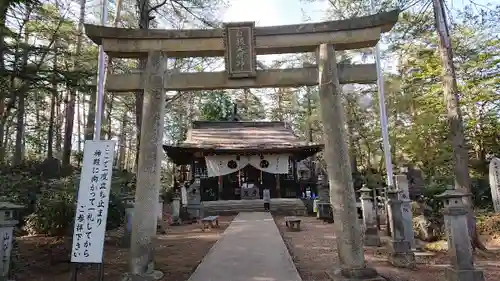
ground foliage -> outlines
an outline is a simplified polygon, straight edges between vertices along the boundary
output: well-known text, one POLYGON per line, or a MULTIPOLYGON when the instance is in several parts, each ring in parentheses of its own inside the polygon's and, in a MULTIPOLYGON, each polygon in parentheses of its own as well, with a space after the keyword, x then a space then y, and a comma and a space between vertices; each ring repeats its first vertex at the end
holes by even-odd
MULTIPOLYGON (((42 176, 41 169, 42 164, 39 162, 32 162, 14 167, 6 167, 0 168, 0 184, 2 188, 0 191, 0 196, 14 203, 24 206, 24 209, 20 210, 18 216, 20 219, 20 227, 28 234, 42 234, 58 236, 71 235, 74 218, 76 203, 76 197, 79 180, 79 172, 70 175, 54 179, 47 179, 42 176)), ((107 228, 114 229, 122 223, 124 216, 124 207, 120 198, 130 181, 127 175, 118 172, 113 176, 108 213, 107 228)))

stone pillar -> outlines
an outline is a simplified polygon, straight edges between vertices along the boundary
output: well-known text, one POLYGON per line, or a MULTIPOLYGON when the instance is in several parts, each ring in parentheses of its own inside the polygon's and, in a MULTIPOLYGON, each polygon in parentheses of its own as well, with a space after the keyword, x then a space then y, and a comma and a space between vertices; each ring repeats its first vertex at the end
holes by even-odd
POLYGON ((402 174, 403 175, 397 175, 394 177, 395 181, 396 189, 399 190, 399 199, 401 202, 402 218, 404 226, 404 239, 410 243, 411 249, 416 249, 413 228, 413 218, 412 213, 411 202, 409 194, 409 185, 408 180, 406 175, 402 174))
POLYGON ((364 246, 375 246, 377 247, 381 245, 381 242, 378 229, 376 216, 377 214, 374 204, 375 200, 372 195, 372 190, 364 186, 360 189, 361 195, 361 200, 363 216, 364 228, 364 246))
POLYGON ((338 72, 334 48, 332 44, 320 44, 318 55, 319 91, 325 146, 324 152, 330 189, 330 201, 332 205, 337 246, 341 269, 335 272, 334 280, 347 280, 351 279, 362 280, 380 278, 375 269, 367 268, 364 255, 361 225, 358 219, 347 141, 347 136, 345 128, 345 116, 338 77, 338 72))
POLYGON ((0 202, 0 281, 7 281, 9 276, 11 255, 13 239, 13 231, 16 226, 18 222, 15 218, 14 213, 18 210, 23 208, 23 206, 18 205, 6 202, 0 202))
POLYGON ((157 280, 164 275, 160 272, 154 270, 153 256, 154 251, 153 238, 156 234, 157 224, 156 208, 160 191, 161 161, 163 156, 162 143, 164 124, 165 94, 163 87, 163 80, 166 75, 166 66, 167 58, 160 51, 151 51, 148 56, 145 74, 145 84, 142 123, 138 166, 137 173, 137 181, 131 240, 130 259, 130 274, 125 277, 129 280, 157 280))
POLYGON ((395 189, 392 189, 387 191, 388 197, 388 207, 390 214, 389 216, 391 220, 390 225, 392 236, 391 244, 392 248, 389 260, 392 265, 399 267, 410 268, 414 268, 416 264, 414 252, 411 250, 411 246, 409 242, 404 239, 404 232, 405 234, 403 219, 402 210, 401 206, 402 202, 399 198, 399 191, 395 189))
POLYGON ((485 279, 482 271, 475 269, 473 258, 473 252, 469 234, 467 220, 468 208, 465 203, 466 198, 471 195, 453 189, 436 196, 444 201, 444 207, 443 212, 448 245, 448 250, 451 260, 451 265, 445 268, 445 277, 447 281, 484 281, 485 279))

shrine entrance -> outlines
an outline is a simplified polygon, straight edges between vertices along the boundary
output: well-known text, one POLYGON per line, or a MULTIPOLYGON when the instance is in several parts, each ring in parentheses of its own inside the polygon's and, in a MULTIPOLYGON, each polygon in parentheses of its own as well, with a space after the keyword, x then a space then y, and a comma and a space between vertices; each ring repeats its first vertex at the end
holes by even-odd
MULTIPOLYGON (((85 24, 86 34, 110 56, 117 58, 147 58, 146 68, 133 73, 108 75, 106 86, 107 92, 144 92, 144 97, 135 206, 134 211, 130 255, 130 270, 133 275, 146 276, 153 267, 153 240, 157 222, 155 214, 160 188, 160 179, 166 91, 188 91, 218 89, 273 88, 313 86, 318 84, 325 145, 324 153, 330 185, 330 200, 334 210, 335 232, 339 257, 344 277, 362 276, 370 279, 378 276, 375 270, 367 267, 365 262, 361 226, 358 220, 348 152, 347 135, 344 126, 345 119, 340 84, 359 83, 375 83, 377 76, 375 64, 357 64, 353 65, 337 64, 336 51, 373 47, 379 41, 381 34, 390 30, 398 19, 399 10, 345 20, 282 26, 255 27, 254 22, 226 23, 223 28, 187 30, 146 30, 104 27, 85 24), (299 68, 257 70, 257 55, 294 53, 315 52, 317 60, 316 65, 309 65, 299 68), (225 58, 226 71, 186 73, 166 68, 167 56, 174 58, 219 56, 225 58)), ((184 149, 177 149, 174 153, 180 158, 189 158, 193 153, 184 149)), ((264 153, 266 147, 253 147, 253 153, 264 153)), ((222 144, 212 148, 213 153, 225 148, 222 144)), ((285 145, 279 147, 282 151, 297 148, 285 145)))

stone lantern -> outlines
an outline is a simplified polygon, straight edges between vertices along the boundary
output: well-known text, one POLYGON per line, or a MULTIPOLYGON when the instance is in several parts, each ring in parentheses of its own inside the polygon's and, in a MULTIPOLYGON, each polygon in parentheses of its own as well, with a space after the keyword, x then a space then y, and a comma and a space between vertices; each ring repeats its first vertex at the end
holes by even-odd
POLYGON ((448 244, 448 252, 451 259, 451 265, 445 268, 445 274, 446 280, 453 281, 485 281, 483 271, 475 269, 473 258, 473 252, 467 224, 467 218, 468 208, 465 203, 470 194, 453 189, 449 189, 436 197, 442 200, 444 205, 443 211, 446 233, 448 244))
POLYGON ((122 241, 122 246, 126 247, 130 246, 130 242, 132 230, 132 221, 134 206, 135 201, 135 197, 132 195, 127 195, 122 197, 122 201, 125 207, 125 223, 124 227, 125 229, 122 241))
POLYGON ((25 207, 4 201, 0 201, 0 281, 8 280, 10 262, 10 258, 12 249, 13 237, 14 233, 12 232, 18 223, 15 213, 20 209, 22 209, 25 207))
POLYGON ((316 203, 317 213, 317 218, 329 222, 333 222, 333 215, 330 202, 330 198, 329 185, 328 180, 323 173, 319 173, 317 180, 318 200, 316 203))
POLYGON ((367 246, 380 246, 381 244, 377 223, 374 202, 374 198, 372 195, 372 190, 363 185, 363 187, 359 190, 361 193, 361 204, 363 216, 364 230, 364 244, 367 246))

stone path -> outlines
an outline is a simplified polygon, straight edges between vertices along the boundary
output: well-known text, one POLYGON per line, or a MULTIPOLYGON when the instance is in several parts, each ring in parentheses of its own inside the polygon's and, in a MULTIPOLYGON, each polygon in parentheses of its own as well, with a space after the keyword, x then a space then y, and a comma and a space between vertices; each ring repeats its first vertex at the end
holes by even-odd
POLYGON ((250 213, 240 213, 225 231, 222 238, 215 244, 191 276, 188 281, 298 281, 302 281, 272 217, 269 213, 259 212, 254 212, 250 213))

